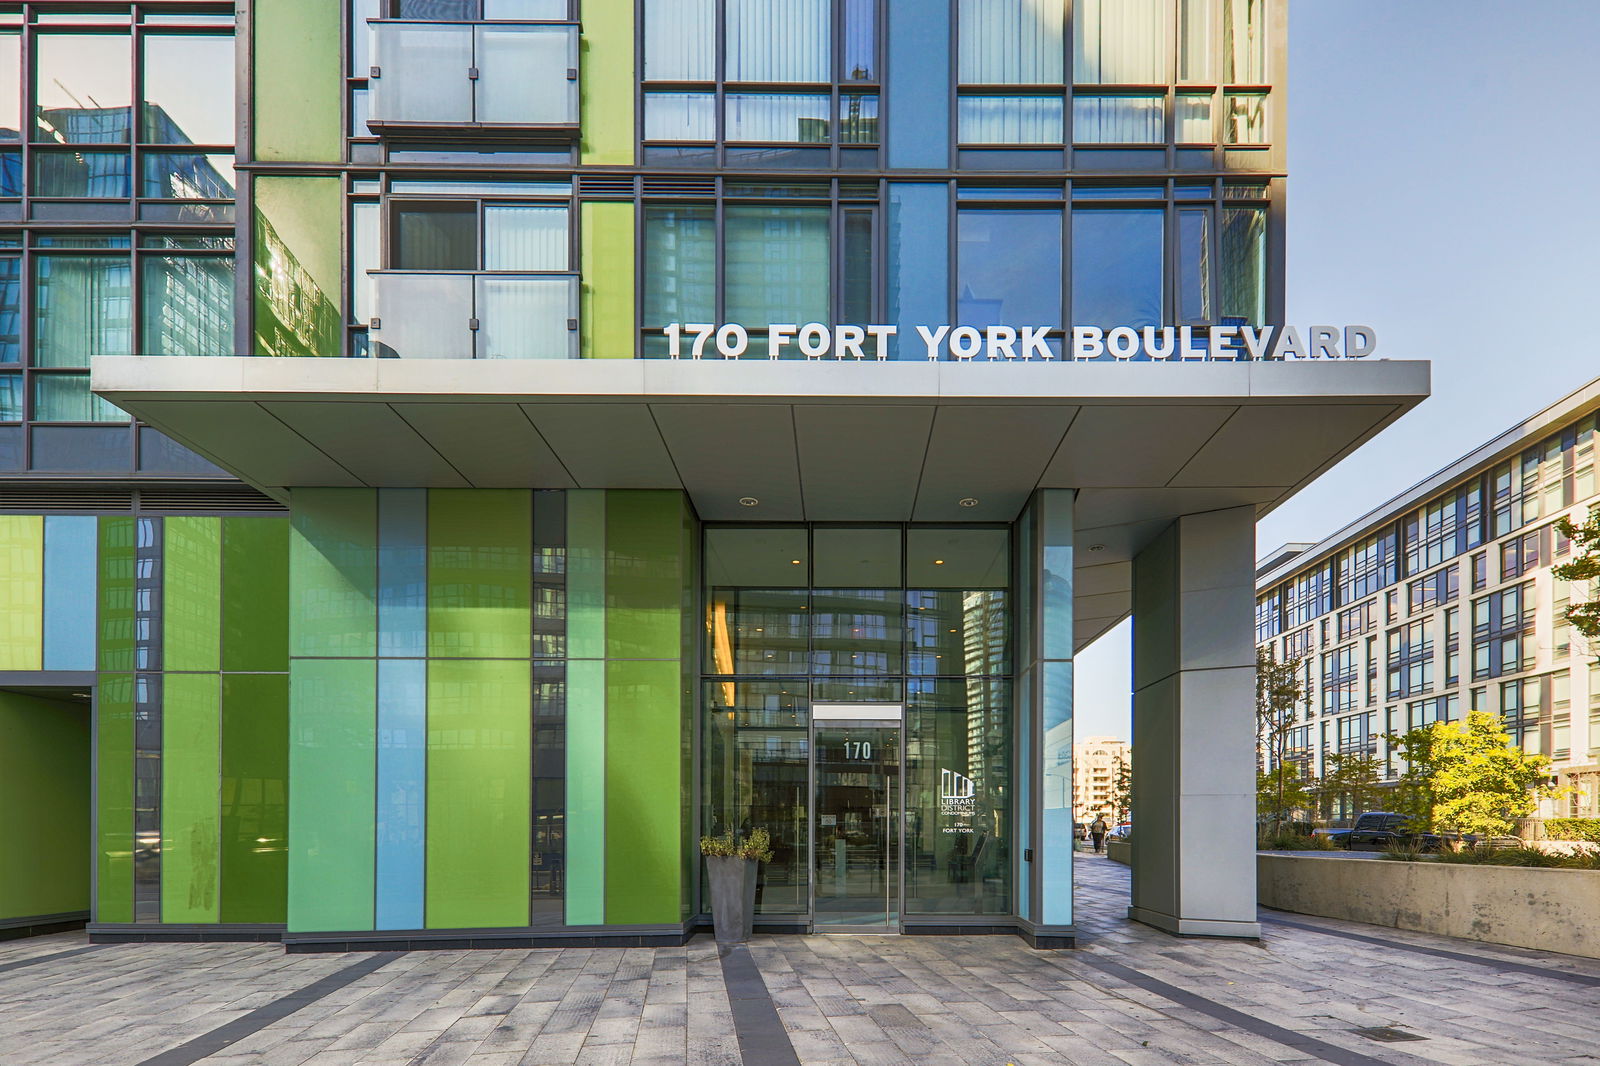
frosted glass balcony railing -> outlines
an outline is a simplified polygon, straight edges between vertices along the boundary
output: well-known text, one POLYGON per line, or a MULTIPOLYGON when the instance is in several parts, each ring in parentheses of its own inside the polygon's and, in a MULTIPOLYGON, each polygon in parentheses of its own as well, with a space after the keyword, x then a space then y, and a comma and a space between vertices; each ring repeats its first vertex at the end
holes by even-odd
POLYGON ((469 127, 487 131, 504 130, 522 137, 541 131, 554 138, 576 137, 579 119, 578 26, 570 24, 455 24, 372 21, 374 64, 370 72, 370 115, 366 124, 381 136, 469 127))
POLYGON ((377 315, 368 334, 379 357, 451 359, 572 359, 578 357, 579 277, 575 274, 442 273, 375 270, 377 315))

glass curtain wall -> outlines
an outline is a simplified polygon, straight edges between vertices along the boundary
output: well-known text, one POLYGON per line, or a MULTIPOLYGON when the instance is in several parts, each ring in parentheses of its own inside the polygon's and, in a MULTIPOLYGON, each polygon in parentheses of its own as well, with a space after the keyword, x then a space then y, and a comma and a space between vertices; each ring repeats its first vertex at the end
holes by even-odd
POLYGON ((1034 0, 960 0, 958 11, 958 140, 965 145, 1060 145, 1064 142, 1065 56, 1064 46, 1065 4, 1038 3, 1034 0))
POLYGON ((808 912, 810 837, 810 709, 813 702, 896 702, 905 704, 905 914, 1011 914, 1011 681, 1009 606, 1009 530, 993 528, 725 526, 705 530, 705 601, 702 831, 708 834, 766 828, 774 840, 774 860, 761 868, 756 912, 765 917, 803 919, 808 912))

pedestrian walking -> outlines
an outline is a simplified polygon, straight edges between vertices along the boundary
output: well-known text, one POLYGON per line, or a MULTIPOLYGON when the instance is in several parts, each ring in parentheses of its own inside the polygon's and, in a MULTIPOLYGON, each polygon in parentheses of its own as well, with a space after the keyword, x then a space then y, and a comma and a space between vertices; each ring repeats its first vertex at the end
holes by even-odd
POLYGON ((1089 832, 1095 853, 1100 853, 1108 830, 1108 826, 1103 816, 1098 814, 1089 827, 1089 832))

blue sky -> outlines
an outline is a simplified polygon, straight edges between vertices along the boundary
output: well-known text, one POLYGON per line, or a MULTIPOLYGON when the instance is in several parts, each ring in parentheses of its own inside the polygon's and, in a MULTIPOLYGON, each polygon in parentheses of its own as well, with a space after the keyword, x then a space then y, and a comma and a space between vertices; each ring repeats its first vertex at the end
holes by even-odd
MULTIPOLYGON (((1294 4, 1290 14, 1288 234, 1288 322, 1361 322, 1379 330, 1381 356, 1433 361, 1433 397, 1259 524, 1258 556, 1289 540, 1318 540, 1600 373, 1600 332, 1589 320, 1600 307, 1600 122, 1592 96, 1593 57, 1600 48, 1600 4, 1592 0, 1545 0, 1517 5, 1481 0, 1318 0, 1294 4)), ((1074 727, 1077 736, 1129 736, 1127 630, 1125 623, 1078 658, 1074 727)))

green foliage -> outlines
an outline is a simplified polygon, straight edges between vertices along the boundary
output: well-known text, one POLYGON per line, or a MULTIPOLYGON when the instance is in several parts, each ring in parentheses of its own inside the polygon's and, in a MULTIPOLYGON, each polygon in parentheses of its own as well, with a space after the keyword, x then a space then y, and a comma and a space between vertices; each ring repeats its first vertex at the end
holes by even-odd
POLYGON ((1552 574, 1558 579, 1578 584, 1587 583, 1596 596, 1586 601, 1580 601, 1574 596, 1566 611, 1567 620, 1579 634, 1591 641, 1600 640, 1600 509, 1593 509, 1584 523, 1580 525, 1563 516, 1555 522, 1556 531, 1573 542, 1573 558, 1567 563, 1552 567, 1552 574))
POLYGON ((1327 837, 1288 832, 1281 832, 1274 835, 1263 835, 1258 841, 1258 850, 1281 851, 1330 851, 1339 850, 1327 837))
POLYGON ((1282 762, 1271 770, 1258 773, 1258 819, 1271 827, 1269 835, 1275 838, 1282 833, 1282 824, 1293 820, 1294 812, 1309 810, 1314 802, 1308 786, 1309 781, 1301 764, 1294 761, 1282 762))
POLYGON ((1296 809, 1308 809, 1312 800, 1305 790, 1301 768, 1288 759, 1288 738, 1295 719, 1296 707, 1305 696, 1300 677, 1303 659, 1295 658, 1279 664, 1272 649, 1268 647, 1257 651, 1256 705, 1258 752, 1258 814, 1271 822, 1271 837, 1281 833, 1283 823, 1296 809))
POLYGON ((1512 746, 1500 716, 1473 710, 1460 722, 1438 722, 1389 738, 1391 746, 1406 761, 1406 770, 1401 777, 1394 807, 1409 817, 1413 831, 1451 831, 1489 836, 1508 834, 1514 827, 1514 821, 1533 812, 1538 797, 1555 794, 1548 782, 1548 757, 1525 753, 1512 746))
POLYGON ((1355 754, 1330 754, 1325 758, 1324 773, 1315 786, 1315 793, 1326 806, 1342 799, 1352 812, 1356 813, 1377 808, 1385 792, 1379 781, 1380 762, 1374 757, 1355 754))
POLYGON ((720 836, 703 836, 699 842, 702 855, 713 857, 735 857, 755 860, 759 862, 770 862, 773 857, 769 832, 763 828, 752 829, 748 837, 738 838, 730 831, 720 836))
POLYGON ((1445 850, 1437 853, 1424 854, 1415 848, 1394 848, 1382 853, 1383 858, 1405 861, 1431 861, 1449 864, 1600 870, 1600 849, 1586 849, 1567 854, 1547 852, 1531 847, 1501 847, 1467 847, 1458 851, 1445 850))
POLYGON ((1119 824, 1130 820, 1132 800, 1132 766, 1121 754, 1115 758, 1111 799, 1114 817, 1119 824))
POLYGON ((1586 841, 1600 844, 1600 818, 1555 818, 1545 820, 1543 824, 1544 831, 1550 839, 1568 841, 1586 841))

